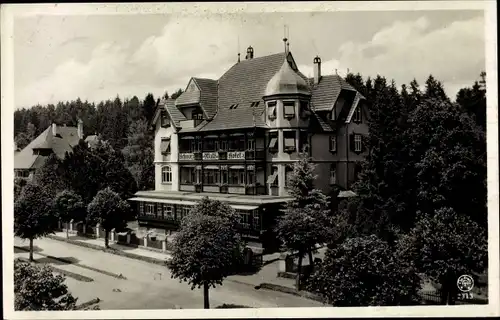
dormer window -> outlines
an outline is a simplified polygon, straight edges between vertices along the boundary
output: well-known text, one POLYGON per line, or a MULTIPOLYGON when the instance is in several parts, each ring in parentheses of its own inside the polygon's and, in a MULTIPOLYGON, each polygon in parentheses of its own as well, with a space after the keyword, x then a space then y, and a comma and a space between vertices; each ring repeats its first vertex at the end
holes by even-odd
POLYGON ((195 120, 203 120, 203 115, 200 111, 196 110, 192 111, 192 119, 195 120))
POLYGON ((336 119, 336 112, 335 108, 330 112, 329 117, 329 118, 331 121, 335 121, 336 119))
POLYGON ((361 123, 362 121, 362 114, 361 109, 358 105, 355 110, 353 116, 353 121, 356 123, 361 123))
POLYGON ((283 103, 284 111, 284 117, 288 119, 291 119, 295 117, 295 102, 291 101, 287 101, 283 103))
POLYGON ((272 101, 267 103, 268 113, 268 118, 272 121, 276 119, 276 105, 277 105, 276 101, 272 101))
POLYGON ((166 128, 166 127, 170 127, 170 122, 168 118, 168 114, 167 114, 166 110, 162 110, 161 113, 161 127, 166 128))

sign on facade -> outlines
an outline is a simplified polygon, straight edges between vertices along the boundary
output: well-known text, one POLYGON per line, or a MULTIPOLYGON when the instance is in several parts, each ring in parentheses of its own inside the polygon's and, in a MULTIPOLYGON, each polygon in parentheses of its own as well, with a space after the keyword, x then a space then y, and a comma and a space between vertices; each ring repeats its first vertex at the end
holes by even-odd
POLYGON ((245 158, 245 152, 228 152, 227 155, 227 159, 230 160, 244 160, 245 158))

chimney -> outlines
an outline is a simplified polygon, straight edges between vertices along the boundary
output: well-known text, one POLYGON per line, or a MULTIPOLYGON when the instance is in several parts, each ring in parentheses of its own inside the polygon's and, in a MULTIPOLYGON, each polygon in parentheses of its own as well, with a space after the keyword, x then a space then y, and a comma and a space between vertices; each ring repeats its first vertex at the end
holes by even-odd
POLYGON ((254 51, 252 47, 250 45, 247 49, 247 53, 246 57, 247 61, 249 59, 253 59, 254 55, 254 51))
POLYGON ((83 121, 80 119, 78 119, 77 129, 78 137, 81 139, 83 139, 83 121))
POLYGON ((57 127, 56 123, 52 123, 52 135, 55 137, 57 134, 57 127))
POLYGON ((314 84, 318 84, 321 78, 321 60, 319 56, 316 56, 313 61, 314 65, 314 84))

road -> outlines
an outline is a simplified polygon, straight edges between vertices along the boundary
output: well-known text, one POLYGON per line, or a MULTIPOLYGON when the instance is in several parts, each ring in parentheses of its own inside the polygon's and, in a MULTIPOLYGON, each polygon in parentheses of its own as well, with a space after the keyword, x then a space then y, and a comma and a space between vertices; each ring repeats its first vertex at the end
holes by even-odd
MULTIPOLYGON (((98 297, 102 300, 99 304, 102 310, 149 309, 170 309, 175 308, 192 309, 203 308, 203 296, 202 289, 191 290, 187 283, 181 283, 176 279, 171 279, 169 270, 165 267, 74 245, 50 239, 44 238, 35 240, 34 244, 36 252, 34 258, 51 264, 58 268, 92 278, 94 282, 83 282, 67 277, 66 283, 71 293, 82 303, 98 297), (84 267, 86 266, 117 274, 121 274, 127 279, 119 279, 84 267), (48 259, 42 255, 48 255, 73 260, 71 265, 48 259)), ((223 285, 214 289, 210 289, 210 303, 213 308, 224 303, 228 303, 262 308, 269 307, 314 307, 323 306, 321 303, 288 294, 263 289, 257 290, 251 285, 225 280, 223 285)), ((28 253, 20 250, 15 250, 15 257, 28 257, 28 253)), ((15 245, 28 248, 28 243, 16 238, 15 245)))

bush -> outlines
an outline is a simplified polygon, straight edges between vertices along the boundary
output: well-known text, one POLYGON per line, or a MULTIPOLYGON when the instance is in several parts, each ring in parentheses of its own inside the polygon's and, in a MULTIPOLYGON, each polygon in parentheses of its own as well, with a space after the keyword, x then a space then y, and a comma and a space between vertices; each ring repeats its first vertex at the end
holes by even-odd
POLYGON ((420 288, 420 280, 411 266, 397 260, 387 243, 373 235, 364 237, 348 239, 334 249, 328 249, 322 264, 311 276, 308 282, 308 289, 323 296, 327 302, 337 306, 375 306, 412 305, 417 303, 419 299, 417 293, 420 288))

